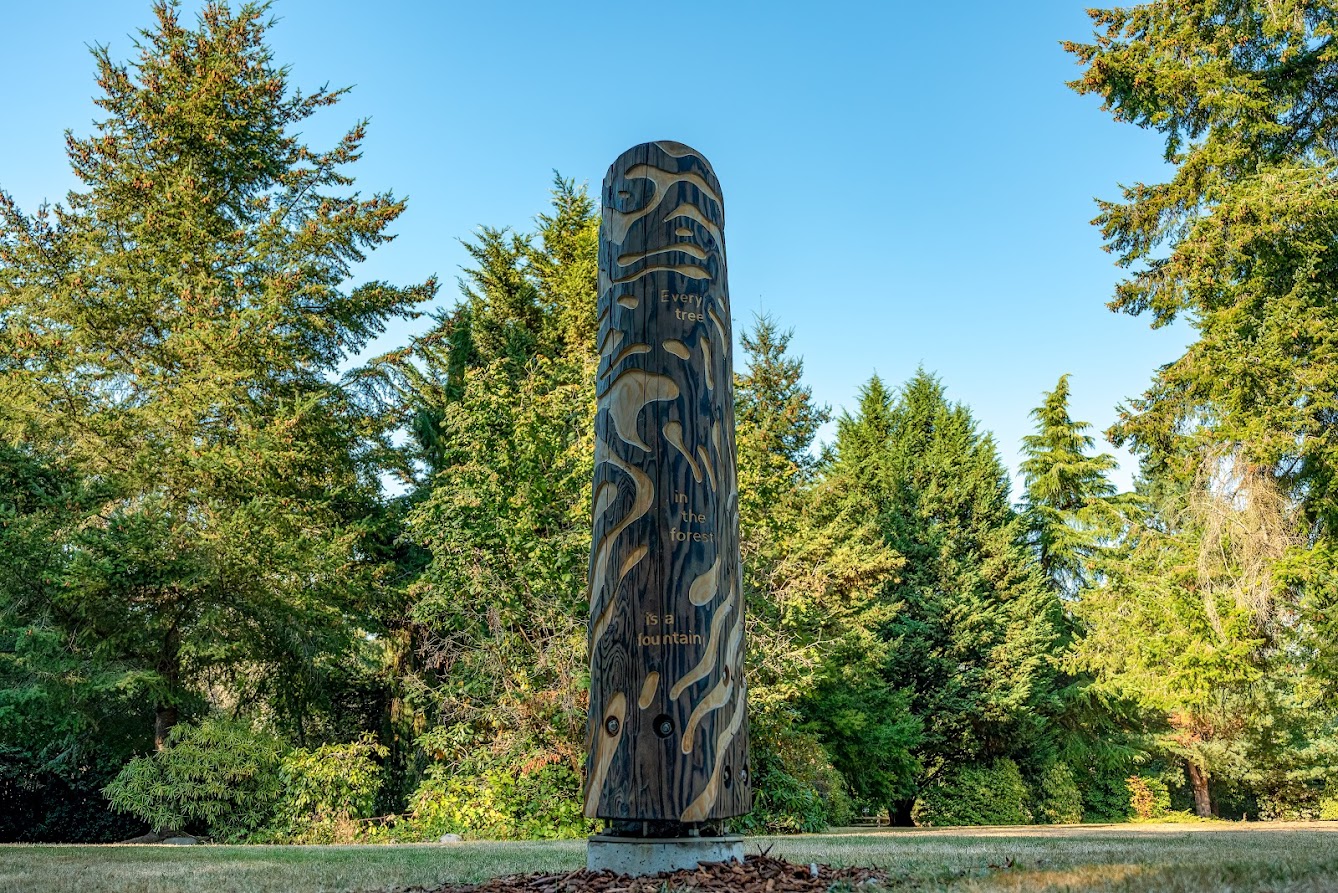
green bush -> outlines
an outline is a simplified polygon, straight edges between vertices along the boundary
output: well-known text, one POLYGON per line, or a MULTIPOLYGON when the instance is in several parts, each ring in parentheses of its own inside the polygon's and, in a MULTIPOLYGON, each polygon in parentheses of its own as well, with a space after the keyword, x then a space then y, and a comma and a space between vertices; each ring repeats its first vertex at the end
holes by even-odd
POLYGON ((384 773, 376 759, 386 757, 386 748, 375 743, 371 735, 366 733, 359 741, 347 744, 322 746, 314 750, 296 749, 283 758, 279 771, 282 793, 274 820, 262 837, 268 841, 288 843, 348 843, 358 838, 360 827, 356 820, 372 816, 384 773))
POLYGON ((1169 789, 1164 781, 1155 777, 1136 776, 1128 777, 1126 782, 1130 795, 1130 806, 1136 818, 1144 821, 1162 818, 1171 812, 1171 797, 1169 789))
POLYGON ((1036 817, 1039 822, 1051 824, 1065 824, 1078 823, 1083 820, 1083 798, 1071 769, 1064 762, 1055 762, 1042 771, 1038 786, 1036 817))
POLYGON ((1125 822, 1132 816, 1131 795, 1124 772, 1107 771, 1083 773, 1079 780, 1082 794, 1083 820, 1089 822, 1125 822))
POLYGON ((203 833, 223 841, 242 841, 269 822, 281 792, 280 767, 285 748, 277 738, 257 731, 243 723, 208 717, 197 725, 181 723, 171 730, 164 751, 132 759, 103 791, 114 807, 148 822, 153 830, 203 833))
POLYGON ((752 813, 734 822, 739 830, 756 833, 816 833, 831 826, 848 824, 854 812, 844 779, 834 767, 826 751, 815 736, 790 728, 768 736, 766 724, 761 724, 762 733, 754 737, 752 760, 754 803, 752 813))
POLYGON ((1320 818, 1323 812, 1324 798, 1323 791, 1317 787, 1298 784, 1278 788, 1267 792, 1257 794, 1258 818, 1264 821, 1312 821, 1320 818))
POLYGON ((912 817, 917 825, 928 826, 1027 824, 1033 820, 1028 805, 1030 795, 1017 764, 1010 759, 1002 758, 985 767, 970 765, 950 767, 940 772, 923 787, 912 809, 912 817))
POLYGON ((470 775, 460 774, 440 765, 431 768, 411 800, 409 819, 393 828, 393 838, 403 840, 432 840, 448 832, 471 838, 497 840, 576 838, 594 831, 594 824, 582 815, 581 777, 565 760, 512 770, 499 767, 470 775))

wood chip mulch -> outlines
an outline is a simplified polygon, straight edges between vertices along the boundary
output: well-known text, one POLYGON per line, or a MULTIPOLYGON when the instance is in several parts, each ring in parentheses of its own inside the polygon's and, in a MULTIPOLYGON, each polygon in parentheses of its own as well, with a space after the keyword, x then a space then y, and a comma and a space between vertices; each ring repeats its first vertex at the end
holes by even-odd
POLYGON ((502 877, 477 885, 444 886, 437 888, 411 887, 399 893, 661 893, 666 890, 700 893, 826 893, 834 887, 849 889, 868 884, 876 885, 888 881, 888 874, 874 869, 853 867, 837 868, 820 864, 795 864, 764 855, 747 855, 744 865, 734 862, 704 863, 696 869, 633 878, 608 871, 594 872, 583 869, 563 874, 531 874, 502 877))

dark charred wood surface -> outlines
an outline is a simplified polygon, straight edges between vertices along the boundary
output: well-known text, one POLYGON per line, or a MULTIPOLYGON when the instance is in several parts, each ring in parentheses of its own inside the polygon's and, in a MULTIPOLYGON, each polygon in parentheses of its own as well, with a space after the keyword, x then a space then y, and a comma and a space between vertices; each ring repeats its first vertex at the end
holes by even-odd
POLYGON ((682 143, 658 142, 639 145, 618 157, 603 181, 599 267, 599 366, 590 593, 591 688, 585 811, 590 818, 707 822, 748 812, 752 799, 746 706, 733 395, 732 339, 723 233, 725 220, 720 185, 708 161, 682 143))

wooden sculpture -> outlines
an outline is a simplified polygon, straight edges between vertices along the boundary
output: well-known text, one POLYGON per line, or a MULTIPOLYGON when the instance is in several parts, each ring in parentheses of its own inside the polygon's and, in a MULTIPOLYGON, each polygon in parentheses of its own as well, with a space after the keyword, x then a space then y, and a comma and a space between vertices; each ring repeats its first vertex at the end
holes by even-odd
POLYGON ((693 825, 747 813, 752 801, 744 675, 743 610, 739 558, 731 332, 720 185, 707 159, 683 144, 663 141, 639 145, 619 156, 604 179, 599 257, 599 346, 589 632, 591 672, 585 812, 590 818, 693 825))

